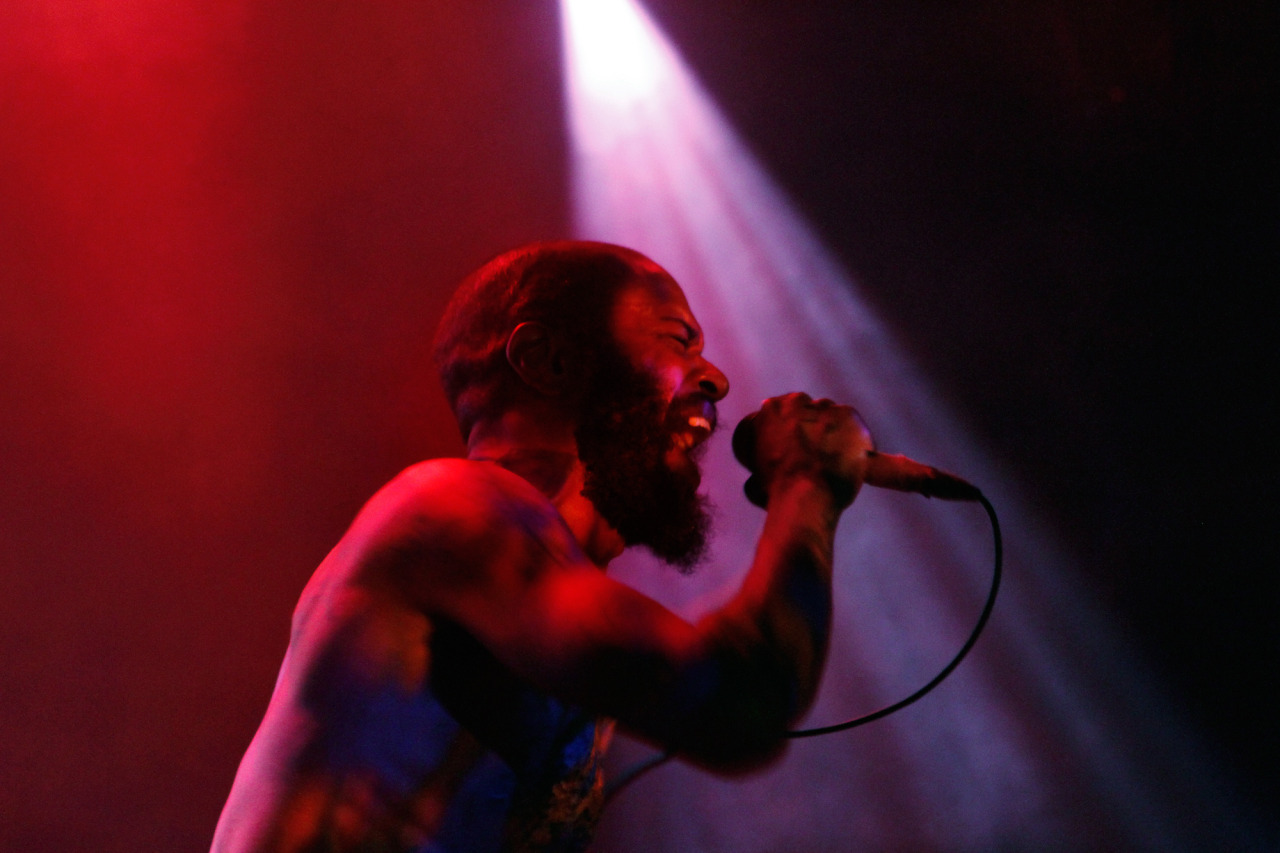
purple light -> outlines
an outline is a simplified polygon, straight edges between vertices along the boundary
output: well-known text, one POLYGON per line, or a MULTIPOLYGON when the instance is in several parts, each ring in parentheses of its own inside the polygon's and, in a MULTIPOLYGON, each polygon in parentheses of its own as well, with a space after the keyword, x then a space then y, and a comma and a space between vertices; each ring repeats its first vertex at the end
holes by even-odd
MULTIPOLYGON (((1190 730, 1074 577, 1070 563, 1028 501, 965 432, 858 295, 858 290, 751 156, 643 10, 630 0, 563 0, 566 88, 574 155, 572 188, 578 236, 632 245, 665 266, 681 281, 707 333, 709 355, 730 375, 734 390, 721 409, 730 425, 768 396, 798 389, 854 403, 866 417, 880 446, 956 472, 982 487, 1000 510, 1007 534, 1007 584, 986 636, 952 678, 918 705, 861 730, 795 743, 785 761, 756 777, 726 782, 677 764, 657 769, 616 800, 603 828, 600 850, 1167 849, 1249 846, 1249 831, 1230 806, 1230 792, 1190 730)), ((950 658, 976 616, 989 578, 990 540, 978 508, 865 490, 844 524, 837 545, 836 625, 826 681, 808 725, 831 723, 877 709, 915 690, 950 658)), ((707 455, 705 483, 720 508, 711 566, 684 580, 638 553, 619 560, 614 573, 691 618, 729 597, 750 558, 762 516, 740 496, 743 478, 722 436, 707 455)), ((648 753, 624 742, 614 765, 620 768, 648 753)))

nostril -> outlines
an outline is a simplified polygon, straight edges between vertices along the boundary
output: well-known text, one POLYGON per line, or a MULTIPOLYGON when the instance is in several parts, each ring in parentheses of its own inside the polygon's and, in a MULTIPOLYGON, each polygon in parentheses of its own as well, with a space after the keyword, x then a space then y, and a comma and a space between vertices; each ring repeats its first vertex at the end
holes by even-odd
POLYGON ((702 368, 697 377, 697 386, 701 393, 714 403, 723 399, 727 396, 729 389, 729 382, 727 378, 720 370, 710 363, 704 361, 702 368))

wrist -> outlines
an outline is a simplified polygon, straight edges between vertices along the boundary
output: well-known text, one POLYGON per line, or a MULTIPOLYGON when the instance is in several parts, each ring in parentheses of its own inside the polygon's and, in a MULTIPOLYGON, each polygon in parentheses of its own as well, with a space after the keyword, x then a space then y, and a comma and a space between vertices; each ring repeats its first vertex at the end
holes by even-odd
POLYGON ((767 510, 778 510, 785 506, 795 508, 804 514, 829 519, 833 526, 842 511, 852 501, 854 489, 846 483, 835 483, 831 477, 815 471, 799 471, 780 474, 770 483, 767 510))

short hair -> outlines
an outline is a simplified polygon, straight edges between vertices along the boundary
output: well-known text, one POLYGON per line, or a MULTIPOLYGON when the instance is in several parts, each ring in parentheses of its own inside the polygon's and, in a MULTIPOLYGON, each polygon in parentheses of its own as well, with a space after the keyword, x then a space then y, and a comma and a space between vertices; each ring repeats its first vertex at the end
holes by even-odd
POLYGON ((512 331, 523 322, 538 321, 572 339, 591 354, 608 338, 611 310, 622 287, 636 280, 641 269, 654 267, 653 263, 635 251, 606 243, 578 241, 555 241, 528 244, 495 257, 464 279, 447 305, 437 329, 434 344, 434 359, 446 395, 465 441, 478 420, 498 414, 509 403, 520 379, 506 359, 506 343, 512 331))

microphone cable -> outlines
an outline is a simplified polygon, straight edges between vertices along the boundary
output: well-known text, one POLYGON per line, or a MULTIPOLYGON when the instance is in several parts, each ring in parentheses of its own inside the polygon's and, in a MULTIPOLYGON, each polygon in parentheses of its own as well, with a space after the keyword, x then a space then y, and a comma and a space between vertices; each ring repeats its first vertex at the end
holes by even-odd
POLYGON ((927 683, 910 695, 879 710, 837 724, 787 732, 786 737, 795 739, 824 735, 846 730, 875 721, 898 711, 916 702, 935 688, 953 672, 973 647, 982 633, 993 611, 1002 578, 1003 542, 997 515, 993 506, 987 498, 979 492, 975 500, 981 504, 988 515, 991 524, 994 546, 994 556, 992 580, 986 600, 975 625, 963 645, 950 661, 927 683))
MULTIPOLYGON (((981 504, 988 516, 991 526, 994 548, 992 579, 987 597, 975 625, 959 650, 937 674, 919 689, 904 698, 876 711, 835 724, 786 732, 785 738, 796 739, 827 735, 861 726, 890 715, 914 703, 932 691, 954 671, 971 650, 986 627, 995 605, 1001 583, 1003 570, 1003 542, 998 517, 993 504, 977 490, 971 499, 981 504)), ((674 757, 674 753, 668 751, 634 765, 608 785, 603 799, 606 806, 620 792, 644 774, 674 757)))

